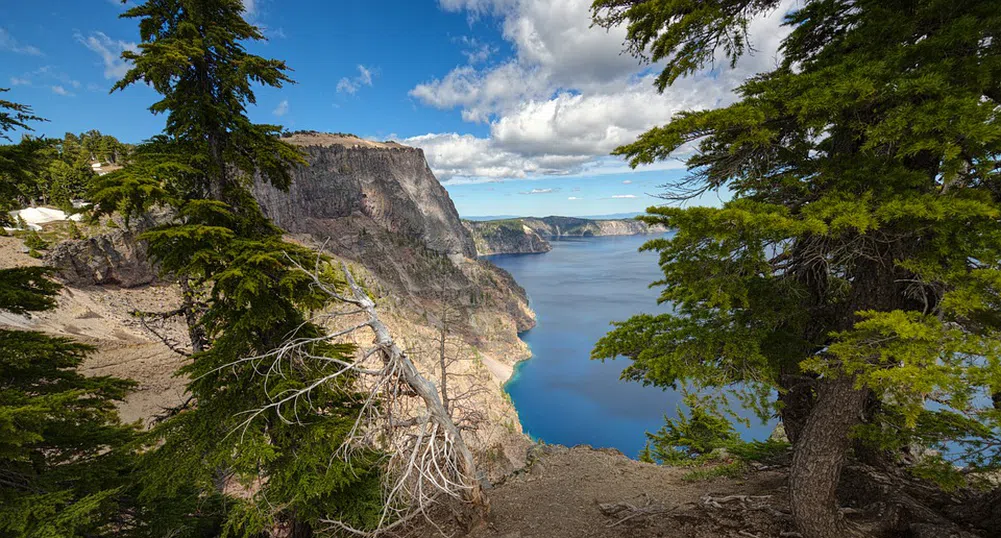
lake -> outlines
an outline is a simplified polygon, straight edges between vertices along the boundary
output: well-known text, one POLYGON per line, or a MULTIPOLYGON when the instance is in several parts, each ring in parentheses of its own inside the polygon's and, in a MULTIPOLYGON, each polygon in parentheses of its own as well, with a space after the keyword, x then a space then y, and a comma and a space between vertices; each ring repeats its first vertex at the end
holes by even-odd
MULTIPOLYGON (((604 362, 589 360, 590 352, 597 340, 609 331, 611 322, 625 320, 634 314, 670 312, 669 305, 657 306, 658 290, 649 288, 649 284, 663 276, 657 264, 657 254, 637 251, 651 236, 626 236, 553 240, 553 251, 542 254, 494 255, 487 259, 509 271, 526 290, 537 316, 537 326, 520 336, 532 349, 532 358, 517 365, 514 375, 505 388, 512 398, 524 429, 534 439, 567 446, 582 444, 617 449, 634 458, 645 445, 645 431, 657 431, 663 424, 665 413, 673 417, 682 397, 676 392, 619 380, 620 373, 629 364, 627 358, 604 362)), ((752 418, 751 428, 737 427, 743 437, 762 439, 769 437, 773 427, 752 418)))

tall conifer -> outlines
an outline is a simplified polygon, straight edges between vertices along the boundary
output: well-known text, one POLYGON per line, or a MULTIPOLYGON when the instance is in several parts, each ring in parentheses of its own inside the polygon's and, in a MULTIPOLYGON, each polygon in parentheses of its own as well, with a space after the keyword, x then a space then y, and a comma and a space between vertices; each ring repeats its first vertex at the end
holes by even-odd
MULTIPOLYGON (((877 466, 893 459, 895 449, 911 443, 943 449, 967 448, 967 462, 989 468, 998 464, 998 415, 984 394, 1001 392, 1001 225, 1001 121, 1001 13, 995 0, 807 0, 786 18, 792 33, 784 40, 781 65, 742 84, 735 104, 716 110, 683 113, 617 151, 635 166, 660 160, 691 143, 698 149, 688 160, 690 176, 670 187, 669 198, 685 199, 709 190, 728 189, 734 196, 720 208, 652 207, 644 220, 676 230, 674 237, 652 241, 646 248, 658 251, 664 275, 662 300, 675 304, 676 314, 636 317, 618 326, 595 348, 594 357, 626 356, 632 359, 626 377, 665 386, 686 382, 702 387, 755 386, 765 398, 777 388, 779 411, 796 449, 790 477, 793 512, 804 538, 837 538, 865 534, 838 512, 836 488, 849 451, 877 466)), ((724 56, 734 61, 749 48, 747 30, 750 19, 784 4, 778 0, 598 0, 593 4, 596 23, 628 26, 628 49, 666 66, 657 81, 660 89, 724 56)), ((943 462, 929 459, 920 474, 944 480, 955 473, 943 462)))
MULTIPOLYGON (((310 537, 325 516, 365 527, 379 511, 379 471, 362 457, 349 464, 330 456, 331 449, 341 445, 358 412, 346 380, 321 386, 299 411, 310 420, 265 414, 245 423, 248 411, 265 406, 277 394, 321 377, 333 362, 289 363, 280 382, 264 383, 250 362, 223 367, 272 350, 293 332, 299 337, 321 336, 303 312, 323 308, 329 298, 312 287, 310 279, 288 260, 312 260, 313 253, 283 241, 281 231, 264 217, 247 187, 256 173, 279 188, 288 188, 293 167, 305 163, 296 149, 278 138, 279 126, 254 124, 246 117, 246 107, 255 103, 253 84, 279 87, 290 82, 285 64, 248 53, 243 43, 264 39, 258 29, 244 20, 240 0, 150 0, 126 11, 122 16, 138 20, 142 40, 137 51, 122 54, 134 66, 115 87, 119 90, 143 81, 163 96, 149 110, 166 116, 165 132, 137 149, 129 166, 98 181, 93 195, 98 214, 116 211, 140 218, 153 206, 170 207, 171 221, 142 234, 165 273, 178 277, 185 292, 185 314, 192 342, 192 362, 180 372, 190 378, 191 402, 153 430, 150 453, 144 458, 144 501, 151 502, 187 495, 193 510, 156 525, 195 534, 192 515, 221 516, 225 533, 244 537, 268 533, 310 537), (193 514, 200 498, 221 497, 225 512, 193 514)), ((355 350, 349 346, 333 345, 318 337, 311 354, 343 359, 355 350)))

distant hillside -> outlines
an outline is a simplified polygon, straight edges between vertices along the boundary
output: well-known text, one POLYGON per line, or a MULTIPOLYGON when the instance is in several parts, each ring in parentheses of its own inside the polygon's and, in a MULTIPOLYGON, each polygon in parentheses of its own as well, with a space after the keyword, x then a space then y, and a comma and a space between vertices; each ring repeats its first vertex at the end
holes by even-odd
POLYGON ((527 217, 485 221, 476 221, 464 220, 463 224, 469 231, 473 238, 478 255, 521 253, 537 253, 548 252, 552 248, 548 240, 564 237, 588 237, 638 235, 661 233, 667 231, 661 226, 651 227, 640 221, 629 219, 607 219, 599 220, 571 217, 550 216, 542 218, 527 217))

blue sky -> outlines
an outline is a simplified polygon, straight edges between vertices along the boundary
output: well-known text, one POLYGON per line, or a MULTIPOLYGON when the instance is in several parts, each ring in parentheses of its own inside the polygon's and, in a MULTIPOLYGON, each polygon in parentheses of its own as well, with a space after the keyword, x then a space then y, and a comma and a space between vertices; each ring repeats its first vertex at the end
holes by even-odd
MULTIPOLYGON (((680 160, 632 171, 609 152, 666 120, 677 111, 721 106, 733 99, 731 89, 747 76, 772 64, 781 34, 777 14, 752 24, 752 39, 760 52, 734 69, 707 71, 657 95, 651 84, 653 68, 620 53, 623 33, 590 27, 588 0, 363 0, 313 1, 243 0, 250 20, 261 27, 270 40, 249 46, 255 53, 288 61, 298 84, 278 90, 262 88, 250 113, 253 121, 283 124, 286 128, 352 133, 372 139, 392 139, 423 148, 432 167, 463 215, 591 215, 639 211, 657 203, 658 186, 683 176, 680 160)), ((6 97, 30 105, 50 122, 40 125, 37 132, 50 136, 95 129, 134 143, 160 132, 164 121, 145 110, 157 97, 148 87, 135 87, 109 96, 108 90, 128 67, 117 57, 139 40, 135 21, 117 19, 123 8, 116 0, 54 0, 45 3, 5 1, 0 7, 0 87, 11 87, 6 97)), ((719 203, 712 195, 700 203, 719 203)))

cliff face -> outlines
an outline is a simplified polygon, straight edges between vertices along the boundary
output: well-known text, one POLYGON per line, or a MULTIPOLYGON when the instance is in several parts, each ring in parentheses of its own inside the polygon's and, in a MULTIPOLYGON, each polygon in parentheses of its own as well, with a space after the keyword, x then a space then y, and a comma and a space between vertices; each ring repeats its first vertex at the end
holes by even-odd
POLYGON ((585 237, 639 235, 662 233, 666 231, 662 226, 650 226, 643 222, 631 219, 595 220, 572 217, 551 216, 543 218, 532 217, 480 222, 464 221, 465 226, 472 234, 478 255, 518 253, 537 253, 548 252, 552 248, 547 239, 558 239, 562 237, 585 237))
POLYGON ((482 222, 464 221, 463 224, 472 235, 478 255, 482 256, 496 254, 535 253, 547 252, 552 249, 551 245, 532 228, 517 220, 507 220, 503 221, 482 222))
MULTIPOLYGON (((348 262, 376 300, 380 315, 426 376, 438 384, 435 354, 428 345, 436 340, 443 303, 450 310, 449 339, 457 342, 462 355, 452 368, 459 391, 468 383, 478 383, 469 406, 484 419, 472 442, 482 459, 481 463, 495 479, 523 462, 529 439, 523 435, 514 406, 503 394, 502 385, 512 375, 514 363, 531 355, 517 334, 535 325, 526 294, 508 273, 485 261, 477 260, 473 239, 462 223, 447 193, 430 171, 421 150, 390 143, 375 143, 351 137, 309 133, 296 135, 287 140, 302 147, 310 165, 296 168, 290 192, 284 193, 256 179, 252 190, 265 214, 287 232, 290 239, 325 250, 337 260, 348 262)), ((99 317, 107 321, 107 333, 95 334, 99 351, 94 357, 95 364, 115 363, 120 345, 150 345, 170 355, 158 341, 138 337, 123 344, 109 340, 129 317, 127 311, 137 307, 160 312, 179 299, 177 287, 148 285, 155 275, 141 243, 117 230, 92 239, 66 242, 54 249, 51 259, 68 285, 66 295, 76 301, 85 298, 102 301, 117 294, 147 294, 157 288, 150 301, 133 303, 131 296, 100 310, 99 317)), ((134 378, 143 388, 131 395, 125 405, 134 407, 137 402, 160 403, 166 394, 183 393, 184 380, 171 375, 177 361, 149 376, 143 371, 110 372, 134 378), (147 390, 162 373, 170 380, 169 385, 147 390)), ((68 304, 57 314, 66 318, 65 331, 77 330, 77 318, 88 320, 94 315, 68 304)), ((186 332, 177 330, 170 336, 184 347, 186 332)), ((149 418, 142 412, 128 414, 132 418, 149 418)))
POLYGON ((636 235, 659 233, 666 231, 661 227, 657 226, 651 227, 640 221, 629 219, 605 220, 595 220, 572 217, 563 217, 552 216, 543 218, 529 218, 521 219, 524 223, 542 236, 547 238, 636 235))
POLYGON ((254 186, 254 193, 266 213, 278 226, 292 233, 337 232, 330 225, 341 219, 367 220, 369 225, 422 243, 432 250, 442 253, 474 257, 476 253, 472 239, 461 224, 458 214, 447 193, 434 176, 427 164, 422 150, 391 143, 377 143, 349 137, 311 133, 294 135, 285 140, 302 147, 310 165, 295 169, 292 185, 288 193, 284 193, 257 179, 254 186))
POLYGON ((412 351, 411 355, 426 375, 435 380, 434 361, 427 362, 421 349, 435 338, 434 332, 443 300, 451 311, 449 334, 461 342, 468 359, 457 362, 455 375, 469 379, 484 379, 488 386, 474 406, 488 418, 473 444, 485 454, 505 454, 488 465, 492 474, 522 460, 527 439, 522 434, 515 409, 503 395, 502 384, 512 375, 514 363, 531 355, 517 334, 535 325, 525 292, 508 273, 485 261, 477 260, 474 242, 446 192, 430 170, 421 150, 392 143, 377 143, 346 136, 310 133, 294 135, 286 140, 304 149, 308 165, 295 169, 291 190, 285 194, 257 179, 253 191, 265 214, 297 241, 310 246, 320 247, 363 273, 365 282, 396 338, 412 351))

